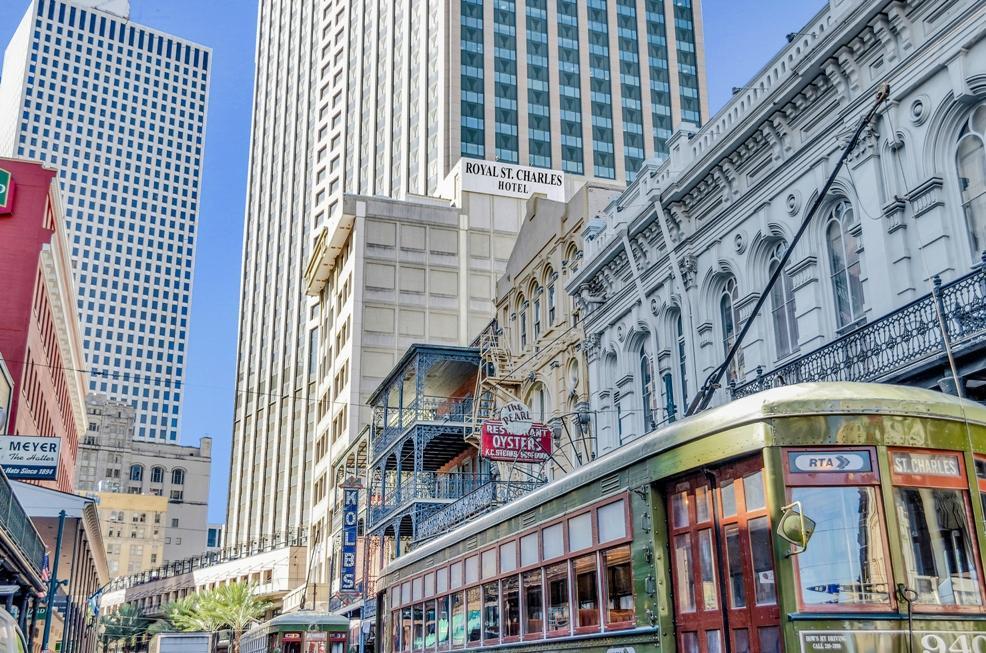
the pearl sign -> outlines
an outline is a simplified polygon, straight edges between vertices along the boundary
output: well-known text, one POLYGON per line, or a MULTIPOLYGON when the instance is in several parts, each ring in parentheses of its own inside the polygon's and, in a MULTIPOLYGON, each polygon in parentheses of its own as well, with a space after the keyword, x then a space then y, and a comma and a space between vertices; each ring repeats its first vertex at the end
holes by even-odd
POLYGON ((488 420, 483 423, 481 433, 481 457, 495 461, 527 463, 542 463, 550 458, 552 446, 552 431, 548 426, 534 422, 523 434, 513 434, 502 420, 488 420))

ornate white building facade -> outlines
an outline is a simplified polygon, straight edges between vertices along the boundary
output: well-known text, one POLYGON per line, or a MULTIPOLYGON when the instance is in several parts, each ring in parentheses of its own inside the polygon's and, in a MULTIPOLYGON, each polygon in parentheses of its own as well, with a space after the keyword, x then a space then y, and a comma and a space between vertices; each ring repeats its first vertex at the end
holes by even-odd
POLYGON ((709 373, 720 364, 780 258, 880 86, 888 82, 892 93, 846 164, 795 251, 716 394, 716 403, 771 385, 818 379, 898 381, 933 386, 949 373, 931 285, 941 280, 942 316, 953 345, 962 386, 971 397, 981 393, 986 305, 981 253, 986 245, 986 4, 972 0, 831 1, 702 129, 683 127, 669 140, 670 158, 648 163, 625 193, 585 226, 585 262, 565 288, 580 301, 600 455, 682 414, 709 373))

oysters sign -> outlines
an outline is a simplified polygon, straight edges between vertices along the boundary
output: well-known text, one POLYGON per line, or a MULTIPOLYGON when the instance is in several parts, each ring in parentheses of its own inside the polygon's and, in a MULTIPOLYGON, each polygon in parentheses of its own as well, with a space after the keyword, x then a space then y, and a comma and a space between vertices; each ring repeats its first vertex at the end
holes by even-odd
POLYGON ((8 478, 24 480, 56 480, 57 472, 61 442, 60 438, 54 437, 22 436, 0 436, 0 464, 8 478))
POLYGON ((531 463, 542 463, 550 458, 552 449, 552 430, 544 424, 532 421, 528 407, 520 402, 512 402, 505 405, 500 412, 500 420, 487 420, 482 424, 481 437, 481 456, 490 460, 508 462, 531 463))

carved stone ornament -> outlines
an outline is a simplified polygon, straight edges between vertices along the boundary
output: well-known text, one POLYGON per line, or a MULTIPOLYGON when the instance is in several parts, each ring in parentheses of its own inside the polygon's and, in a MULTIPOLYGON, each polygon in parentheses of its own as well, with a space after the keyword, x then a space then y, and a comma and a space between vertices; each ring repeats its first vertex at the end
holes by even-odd
POLYGON ((650 298, 650 311, 652 315, 657 316, 659 311, 659 304, 657 298, 650 298))
POLYGON ((797 191, 793 191, 787 195, 785 202, 786 209, 789 215, 796 215, 799 211, 801 207, 801 194, 797 191))
POLYGON ((621 343, 624 339, 625 335, 625 333, 623 325, 618 325, 616 329, 617 338, 621 343))
POLYGON ((737 232, 734 237, 734 247, 735 251, 739 254, 743 254, 746 249, 746 244, 745 235, 741 232, 737 232))
POLYGON ((688 289, 694 288, 695 286, 698 268, 697 259, 694 255, 689 254, 682 257, 680 264, 683 285, 688 289))
POLYGON ((586 355, 595 353, 598 349, 600 345, 600 334, 596 333, 592 334, 587 334, 584 338, 581 344, 581 349, 586 355))

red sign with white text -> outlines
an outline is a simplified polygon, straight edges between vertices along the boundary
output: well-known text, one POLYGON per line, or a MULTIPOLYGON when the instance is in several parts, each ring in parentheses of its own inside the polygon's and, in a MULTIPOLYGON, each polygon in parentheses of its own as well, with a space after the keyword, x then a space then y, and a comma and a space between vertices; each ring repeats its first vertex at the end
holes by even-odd
POLYGON ((539 423, 533 423, 529 431, 522 435, 514 435, 509 433, 502 420, 487 420, 482 424, 481 437, 481 457, 496 461, 528 463, 542 463, 550 458, 552 447, 552 430, 546 425, 539 423))

